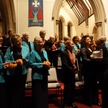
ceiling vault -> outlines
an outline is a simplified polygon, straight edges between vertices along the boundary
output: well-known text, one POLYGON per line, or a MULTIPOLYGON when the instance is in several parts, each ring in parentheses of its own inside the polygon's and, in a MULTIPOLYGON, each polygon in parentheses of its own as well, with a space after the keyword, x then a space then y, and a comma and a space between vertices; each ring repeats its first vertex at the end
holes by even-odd
POLYGON ((93 13, 92 8, 89 2, 87 1, 89 0, 66 0, 66 1, 75 14, 78 19, 79 25, 85 21, 86 22, 86 26, 88 26, 88 19, 93 13))

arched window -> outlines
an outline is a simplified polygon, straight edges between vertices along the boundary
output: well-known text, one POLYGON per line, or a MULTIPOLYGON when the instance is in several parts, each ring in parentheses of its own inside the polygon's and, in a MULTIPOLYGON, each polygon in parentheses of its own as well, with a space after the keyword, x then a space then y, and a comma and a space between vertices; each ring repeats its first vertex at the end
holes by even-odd
POLYGON ((60 18, 59 23, 58 29, 59 28, 58 30, 60 31, 58 31, 59 35, 59 40, 62 40, 63 38, 63 23, 61 19, 60 18))
POLYGON ((72 37, 72 25, 70 21, 67 26, 67 33, 70 38, 72 37))
POLYGON ((71 27, 69 23, 67 27, 68 35, 70 38, 71 36, 71 27))

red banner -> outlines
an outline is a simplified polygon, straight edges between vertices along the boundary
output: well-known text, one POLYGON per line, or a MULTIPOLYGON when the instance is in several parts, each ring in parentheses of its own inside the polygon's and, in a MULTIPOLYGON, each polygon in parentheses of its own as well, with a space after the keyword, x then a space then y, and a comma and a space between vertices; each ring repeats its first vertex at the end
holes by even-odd
POLYGON ((43 0, 29 0, 29 15, 28 18, 29 16, 28 21, 29 19, 28 23, 29 21, 29 26, 43 26, 43 0))

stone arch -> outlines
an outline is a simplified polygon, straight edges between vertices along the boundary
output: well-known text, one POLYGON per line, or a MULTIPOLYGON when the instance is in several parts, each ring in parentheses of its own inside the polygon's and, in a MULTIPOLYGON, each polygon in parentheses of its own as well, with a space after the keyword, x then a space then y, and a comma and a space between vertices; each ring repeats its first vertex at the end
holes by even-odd
POLYGON ((63 23, 66 24, 65 20, 63 16, 61 16, 60 15, 59 20, 62 20, 63 23))
POLYGON ((58 35, 58 25, 57 21, 59 21, 59 11, 62 4, 63 0, 55 0, 55 2, 52 14, 52 18, 54 22, 54 33, 58 35))
POLYGON ((16 23, 15 12, 14 8, 15 10, 14 5, 14 4, 13 0, 0 0, 0 6, 1 20, 1 25, 0 25, 2 29, 2 33, 4 34, 8 34, 7 33, 9 29, 14 29, 16 32, 16 23))
MULTIPOLYGON (((105 34, 105 21, 106 17, 104 8, 101 0, 89 0, 90 3, 92 7, 94 12, 95 22, 96 25, 98 29, 98 35, 100 36, 104 34, 105 34)), ((57 33, 57 29, 56 20, 60 19, 59 18, 59 11, 61 6, 63 2, 63 0, 55 0, 55 2, 53 10, 52 16, 54 19, 54 32, 57 33)))
POLYGON ((69 25, 73 26, 72 22, 70 21, 68 21, 67 24, 71 24, 69 25))
POLYGON ((63 39, 64 33, 64 25, 66 25, 66 24, 65 20, 63 16, 60 16, 59 18, 58 31, 59 36, 59 40, 63 39))
POLYGON ((95 24, 97 27, 97 32, 98 36, 104 35, 105 33, 105 21, 106 17, 104 7, 102 1, 100 0, 96 1, 98 0, 89 0, 90 3, 93 9, 94 14, 95 18, 95 24))

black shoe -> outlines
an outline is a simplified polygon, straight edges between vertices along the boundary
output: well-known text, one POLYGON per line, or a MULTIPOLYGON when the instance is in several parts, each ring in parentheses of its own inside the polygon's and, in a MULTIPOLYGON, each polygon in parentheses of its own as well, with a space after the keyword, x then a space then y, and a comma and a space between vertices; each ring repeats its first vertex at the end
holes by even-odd
POLYGON ((78 108, 78 106, 77 106, 73 103, 71 104, 72 108, 78 108))

